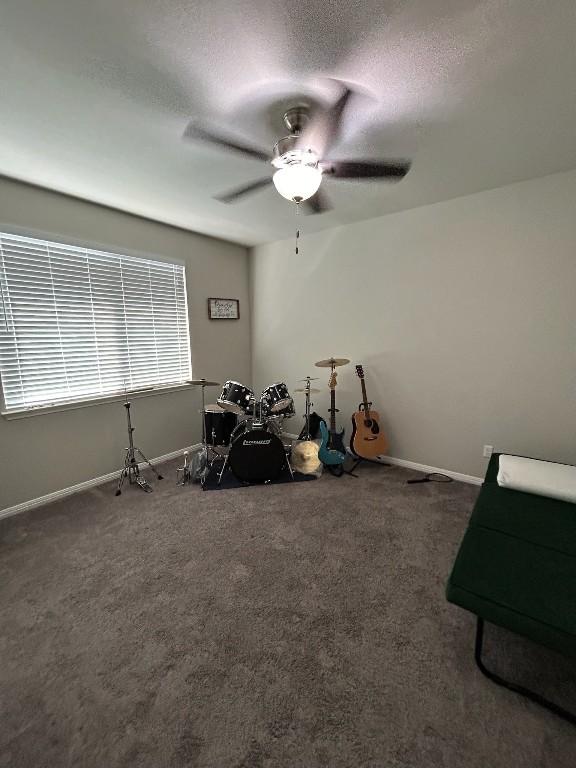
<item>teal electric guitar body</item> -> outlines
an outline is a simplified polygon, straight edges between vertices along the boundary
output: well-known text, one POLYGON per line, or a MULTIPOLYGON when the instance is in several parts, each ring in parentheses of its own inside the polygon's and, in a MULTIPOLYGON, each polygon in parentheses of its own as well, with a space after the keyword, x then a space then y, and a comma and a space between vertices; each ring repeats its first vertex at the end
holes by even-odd
POLYGON ((324 465, 331 466, 341 465, 346 458, 346 450, 343 443, 344 429, 339 432, 336 429, 336 414, 337 410, 335 406, 336 373, 333 371, 329 384, 331 390, 330 429, 327 428, 324 422, 320 422, 321 442, 318 454, 318 458, 324 465))
POLYGON ((321 462, 326 465, 339 465, 343 463, 346 457, 344 450, 343 440, 344 430, 339 433, 331 433, 326 426, 324 422, 321 422, 320 429, 322 440, 318 453, 318 457, 321 462), (332 445, 336 446, 334 448, 330 447, 332 445), (343 450, 338 450, 339 447, 343 450))

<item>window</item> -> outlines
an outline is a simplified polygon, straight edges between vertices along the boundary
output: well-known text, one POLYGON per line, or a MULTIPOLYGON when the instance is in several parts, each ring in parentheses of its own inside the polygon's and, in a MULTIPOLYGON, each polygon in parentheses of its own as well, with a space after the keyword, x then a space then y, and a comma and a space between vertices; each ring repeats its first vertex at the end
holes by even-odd
POLYGON ((6 413, 109 396, 123 392, 180 384, 191 378, 191 365, 184 266, 109 253, 26 237, 0 234, 0 371, 6 413))

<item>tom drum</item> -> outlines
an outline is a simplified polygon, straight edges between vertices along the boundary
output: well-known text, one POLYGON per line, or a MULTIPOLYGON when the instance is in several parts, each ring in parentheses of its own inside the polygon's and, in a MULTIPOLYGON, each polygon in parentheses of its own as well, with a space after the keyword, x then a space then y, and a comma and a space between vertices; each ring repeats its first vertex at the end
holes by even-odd
POLYGON ((248 413, 249 407, 254 395, 252 390, 238 382, 234 381, 227 381, 222 388, 221 394, 217 401, 221 408, 239 415, 244 415, 248 413))
POLYGON ((262 400, 266 405, 267 412, 271 414, 277 414, 290 407, 293 402, 286 384, 283 382, 277 382, 264 389, 262 393, 262 400))

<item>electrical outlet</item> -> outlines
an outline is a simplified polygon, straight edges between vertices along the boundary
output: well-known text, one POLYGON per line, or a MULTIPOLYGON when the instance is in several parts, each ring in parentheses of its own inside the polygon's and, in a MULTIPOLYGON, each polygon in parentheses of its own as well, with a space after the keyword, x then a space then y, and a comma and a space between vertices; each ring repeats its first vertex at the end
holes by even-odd
POLYGON ((493 446, 491 445, 484 445, 483 450, 483 457, 488 458, 490 458, 493 452, 493 446))

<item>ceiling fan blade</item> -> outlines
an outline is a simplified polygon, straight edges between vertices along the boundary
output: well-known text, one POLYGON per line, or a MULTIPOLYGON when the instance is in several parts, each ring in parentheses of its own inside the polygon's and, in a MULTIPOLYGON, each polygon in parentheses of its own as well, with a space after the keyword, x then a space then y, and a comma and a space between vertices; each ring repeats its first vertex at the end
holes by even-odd
POLYGON ((331 106, 314 114, 298 140, 297 145, 298 149, 311 148, 322 158, 337 141, 340 135, 344 112, 350 98, 353 94, 352 90, 344 85, 340 96, 331 106))
POLYGON ((230 150, 238 152, 258 160, 262 160, 267 162, 271 160, 270 154, 258 148, 245 143, 242 141, 231 137, 207 127, 203 127, 197 121, 193 121, 188 124, 182 138, 197 140, 205 142, 230 150))
POLYGON ((320 214, 333 209, 329 199, 323 191, 320 188, 314 195, 303 202, 309 214, 320 214))
POLYGON ((402 179, 408 172, 411 166, 411 161, 366 161, 328 160, 322 162, 322 168, 323 174, 342 179, 375 179, 398 180, 402 179))
POLYGON ((256 191, 272 183, 271 177, 266 177, 229 191, 215 196, 215 199, 224 203, 232 203, 236 202, 246 195, 256 191))

